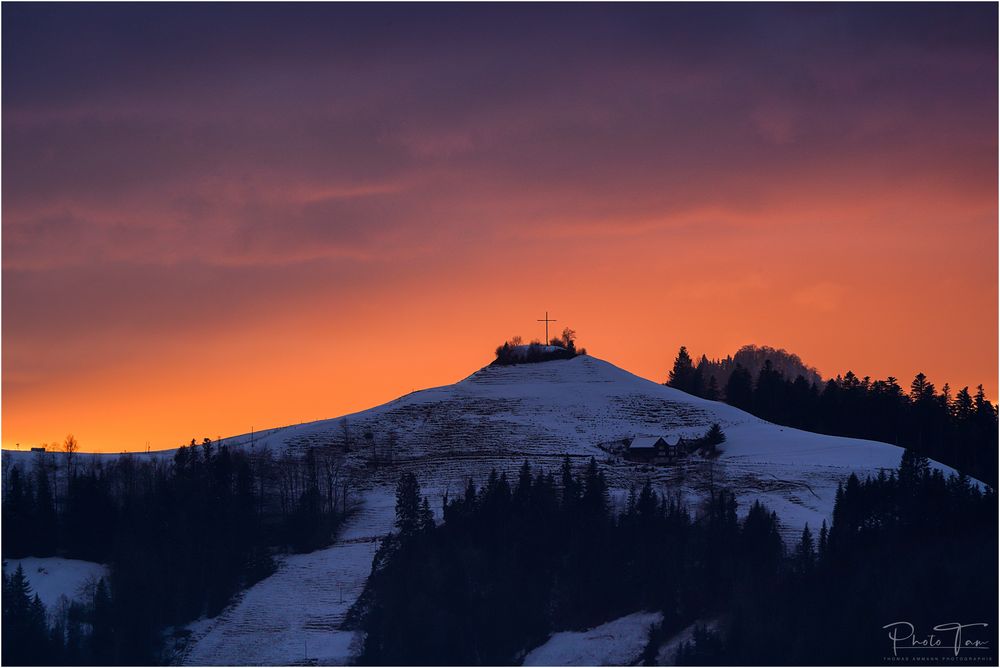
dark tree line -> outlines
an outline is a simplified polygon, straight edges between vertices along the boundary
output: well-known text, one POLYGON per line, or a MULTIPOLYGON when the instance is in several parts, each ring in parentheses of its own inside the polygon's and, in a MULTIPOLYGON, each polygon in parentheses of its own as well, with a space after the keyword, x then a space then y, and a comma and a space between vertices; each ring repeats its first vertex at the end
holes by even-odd
POLYGON ((725 490, 715 491, 694 516, 674 497, 656 492, 649 483, 630 494, 624 511, 612 513, 603 474, 593 459, 583 472, 574 472, 567 460, 558 476, 524 466, 514 482, 494 472, 482 488, 470 482, 463 496, 443 501, 444 522, 437 527, 413 475, 401 479, 397 495, 397 532, 384 542, 374 560, 371 579, 350 617, 367 633, 360 663, 379 665, 515 665, 554 631, 587 628, 642 609, 663 611, 664 622, 652 630, 645 658, 651 662, 661 642, 697 620, 724 619, 718 631, 701 630, 678 653, 682 663, 751 664, 873 663, 887 648, 872 639, 904 610, 917 622, 942 614, 980 615, 995 626, 996 498, 959 477, 945 479, 909 452, 897 473, 862 482, 852 476, 838 493, 831 527, 823 525, 816 537, 807 526, 796 546, 786 550, 779 533, 780 518, 757 502, 740 521, 734 496, 725 490), (818 633, 837 637, 840 647, 831 654, 811 643, 818 633), (920 592, 931 585, 935 593, 922 598, 920 592))
MULTIPOLYGON (((784 571, 765 596, 737 596, 719 628, 696 632, 694 641, 682 646, 677 657, 679 665, 872 665, 894 655, 885 625, 903 620, 913 624, 918 633, 931 633, 935 625, 951 622, 989 624, 966 633, 967 640, 987 640, 990 651, 966 650, 958 659, 993 665, 997 663, 997 506, 995 493, 982 491, 963 477, 944 478, 940 472, 930 470, 924 457, 907 450, 898 472, 862 480, 852 475, 838 491, 831 526, 822 525, 817 535, 806 528, 784 571)), ((944 649, 934 652, 913 650, 901 656, 926 662, 954 662, 949 634, 937 633, 944 649)))
POLYGON ((669 372, 667 384, 693 394, 714 400, 720 400, 732 373, 738 368, 749 372, 751 379, 756 378, 767 361, 787 378, 794 378, 801 376, 810 384, 822 384, 822 378, 815 368, 807 365, 796 355, 785 350, 766 346, 745 345, 734 354, 722 359, 709 359, 703 354, 696 365, 685 346, 681 346, 673 367, 669 372))
MULTIPOLYGON (((82 604, 59 610, 43 611, 40 617, 47 628, 48 645, 26 644, 5 633, 2 662, 26 664, 80 663, 145 665, 161 663, 163 629, 219 613, 237 592, 274 572, 273 552, 307 551, 330 543, 347 509, 347 479, 338 469, 339 455, 309 451, 301 458, 288 454, 276 460, 268 451, 254 455, 206 440, 200 445, 180 448, 172 459, 140 460, 127 454, 110 461, 65 469, 61 497, 56 501, 52 457, 39 454, 30 472, 19 465, 9 466, 3 505, 3 546, 5 558, 60 556, 108 564, 110 575, 100 581, 82 604)), ((22 605, 23 582, 4 583, 4 624, 37 624, 37 608, 22 605)))
POLYGON ((397 499, 397 534, 386 540, 375 559, 371 578, 352 615, 367 634, 361 663, 385 665, 477 664, 504 665, 519 663, 525 651, 545 641, 553 630, 586 628, 643 608, 667 611, 666 629, 675 629, 723 606, 741 582, 761 583, 781 562, 783 550, 775 516, 756 504, 744 522, 738 522, 734 496, 724 490, 713 494, 695 519, 678 499, 657 493, 648 481, 640 490, 632 490, 622 515, 613 514, 603 473, 593 459, 583 471, 573 471, 567 458, 558 476, 524 465, 515 481, 493 471, 483 488, 470 482, 462 497, 443 501, 444 524, 435 526, 414 478, 401 479, 397 499))
POLYGON ((973 395, 967 386, 955 393, 946 383, 939 392, 923 373, 918 373, 906 390, 892 377, 882 380, 858 378, 852 371, 823 383, 801 374, 791 377, 766 358, 756 375, 737 361, 725 366, 728 374, 722 387, 713 382, 715 364, 704 359, 695 367, 686 349, 682 346, 669 374, 668 385, 705 398, 724 401, 774 423, 827 434, 877 440, 909 448, 993 485, 997 483, 998 449, 998 408, 988 400, 981 385, 973 395))

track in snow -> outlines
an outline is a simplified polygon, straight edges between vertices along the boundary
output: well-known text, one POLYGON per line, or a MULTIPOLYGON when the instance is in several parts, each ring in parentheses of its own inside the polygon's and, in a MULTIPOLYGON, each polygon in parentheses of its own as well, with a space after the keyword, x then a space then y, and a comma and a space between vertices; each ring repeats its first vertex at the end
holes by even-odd
POLYGON ((349 608, 363 591, 380 538, 390 531, 394 515, 394 498, 389 490, 377 489, 366 494, 364 505, 348 522, 337 544, 312 553, 288 556, 282 560, 276 573, 253 586, 216 618, 194 624, 196 628, 178 662, 185 665, 282 665, 315 663, 323 665, 345 665, 350 661, 355 632, 338 630, 349 608))

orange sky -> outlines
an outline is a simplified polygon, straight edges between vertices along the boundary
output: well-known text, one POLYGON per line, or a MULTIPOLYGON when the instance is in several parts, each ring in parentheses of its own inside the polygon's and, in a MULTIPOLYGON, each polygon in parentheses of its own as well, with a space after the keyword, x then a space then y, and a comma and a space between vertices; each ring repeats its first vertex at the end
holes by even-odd
POLYGON ((5 4, 4 85, 2 447, 60 441, 72 431, 86 451, 140 450, 338 415, 376 405, 413 389, 454 382, 492 361, 492 349, 509 335, 538 336, 546 309, 594 355, 661 382, 680 344, 715 358, 750 343, 788 348, 827 377, 847 371, 908 382, 918 370, 954 389, 983 383, 991 400, 997 398, 997 102, 996 7, 746 8, 738 20, 682 7, 581 10, 568 20, 551 7, 524 23, 496 9, 439 8, 449 21, 385 21, 394 8, 337 10, 331 7, 247 11, 234 24, 226 9, 128 8, 52 19, 5 4), (262 49, 235 48, 255 40, 265 25, 270 39, 262 49), (647 32, 652 21, 677 40, 647 32), (228 26, 219 46, 213 20, 228 26), (362 36, 338 42, 329 31, 362 36), (800 49, 794 60, 775 44, 800 49))

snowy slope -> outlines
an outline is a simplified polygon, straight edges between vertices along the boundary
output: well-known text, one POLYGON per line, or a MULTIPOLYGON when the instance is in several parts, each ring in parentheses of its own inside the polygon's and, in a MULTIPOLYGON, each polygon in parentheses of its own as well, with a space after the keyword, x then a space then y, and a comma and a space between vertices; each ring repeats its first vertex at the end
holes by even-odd
MULTIPOLYGON (((582 458, 594 456, 608 465, 609 482, 623 490, 651 479, 665 490, 676 490, 696 501, 713 485, 724 484, 735 490, 744 509, 757 497, 779 513, 791 535, 807 522, 814 527, 830 515, 836 484, 854 471, 862 476, 897 467, 903 450, 888 444, 816 434, 774 425, 726 404, 704 400, 642 378, 589 355, 572 359, 502 367, 487 367, 452 385, 415 392, 388 403, 347 417, 354 449, 350 457, 361 467, 371 458, 370 444, 361 437, 369 431, 381 458, 392 456, 393 464, 368 473, 374 484, 392 484, 402 470, 413 468, 424 485, 460 491, 470 475, 482 481, 492 467, 513 472, 525 458, 540 466, 557 467, 564 454, 582 458), (695 457, 674 468, 645 469, 609 456, 606 447, 637 435, 700 435, 714 422, 720 423, 728 438, 715 465, 695 457)), ((343 439, 339 418, 289 427, 254 437, 257 447, 303 449, 312 446, 341 446, 343 439)), ((249 434, 229 439, 234 443, 248 443, 249 434)))
POLYGON ((552 635, 547 642, 528 653, 523 662, 524 666, 621 666, 636 665, 648 641, 650 627, 662 621, 662 613, 639 612, 612 621, 583 632, 561 632, 552 635))
POLYGON ((20 564, 34 594, 38 594, 43 604, 51 611, 58 603, 60 598, 64 596, 69 600, 86 598, 83 594, 86 588, 95 584, 101 578, 107 576, 107 567, 101 564, 87 561, 54 557, 39 558, 28 557, 20 559, 3 559, 3 572, 8 575, 14 572, 20 564))
MULTIPOLYGON (((830 517, 837 483, 854 471, 862 476, 897 467, 903 450, 887 444, 820 435, 773 425, 725 404, 703 400, 634 375, 601 360, 584 355, 574 359, 483 369, 455 384, 411 393, 387 404, 346 417, 352 449, 347 459, 355 464, 363 482, 362 509, 338 544, 325 550, 286 558, 275 575, 256 585, 218 618, 197 623, 183 662, 193 664, 349 663, 359 637, 335 628, 364 585, 379 538, 392 528, 393 486, 402 471, 413 470, 436 511, 443 493, 460 494, 470 476, 483 483, 491 468, 514 473, 524 460, 555 470, 568 453, 580 467, 592 455, 605 464, 614 503, 622 505, 628 488, 650 479, 663 491, 682 493, 694 509, 713 483, 735 490, 743 511, 757 498, 779 513, 786 537, 793 540, 807 521, 814 528, 830 517), (693 456, 677 467, 640 467, 601 449, 636 435, 701 435, 714 421, 721 424, 728 438, 720 458, 714 464, 693 456), (372 442, 363 437, 369 431, 383 463, 391 451, 392 463, 368 469, 372 442)), ((647 623, 638 624, 633 615, 613 623, 614 633, 558 634, 528 657, 530 663, 623 662, 622 652, 639 654, 644 644, 647 623), (642 626, 641 639, 621 640, 642 626)), ((342 447, 344 439, 340 418, 229 438, 231 444, 303 451, 309 447, 342 447)))

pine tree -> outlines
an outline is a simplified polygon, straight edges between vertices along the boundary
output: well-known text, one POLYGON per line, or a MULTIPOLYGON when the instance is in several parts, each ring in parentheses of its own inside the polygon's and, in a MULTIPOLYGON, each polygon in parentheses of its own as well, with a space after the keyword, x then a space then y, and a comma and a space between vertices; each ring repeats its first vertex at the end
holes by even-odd
POLYGON ((407 538, 416 534, 420 526, 420 516, 421 498, 419 484, 413 472, 406 472, 401 477, 397 485, 396 496, 396 514, 395 525, 402 538, 407 538))
POLYGON ((529 462, 525 459, 519 471, 517 483, 514 492, 513 500, 515 506, 521 513, 528 513, 530 503, 532 496, 532 474, 529 462))
POLYGON ((694 369, 691 358, 685 346, 681 346, 674 362, 673 367, 669 373, 669 377, 667 385, 684 391, 689 392, 693 389, 694 369))
POLYGON ((710 445, 719 445, 725 442, 726 438, 725 434, 718 423, 713 423, 704 438, 705 442, 710 445))
POLYGON ((706 389, 703 397, 712 401, 717 401, 719 398, 719 390, 717 381, 715 376, 711 375, 708 380, 706 389))
POLYGON ((609 503, 609 494, 604 476, 597 464, 595 458, 591 457, 585 473, 581 506, 588 515, 593 518, 604 518, 607 512, 609 503))
POLYGON ((926 375, 921 372, 917 374, 911 384, 910 397, 913 402, 917 403, 931 399, 935 396, 935 388, 933 384, 927 381, 926 375))
POLYGON ((812 534, 807 523, 804 528, 799 542, 796 549, 795 558, 796 570, 803 574, 811 572, 815 559, 812 534))
POLYGON ((996 410, 992 404, 987 400, 983 386, 981 384, 977 386, 977 392, 974 399, 975 412, 978 417, 988 418, 994 420, 996 419, 996 410))
POLYGON ((564 513, 572 513, 575 509, 577 505, 579 497, 579 491, 573 475, 571 461, 568 453, 564 458, 561 469, 562 499, 561 508, 564 513))
POLYGON ((968 386, 964 386, 957 394, 954 403, 954 416, 960 422, 964 422, 968 420, 973 416, 975 409, 973 399, 969 391, 968 386))
POLYGON ((433 530, 435 526, 434 516, 427 497, 424 497, 420 508, 419 519, 419 527, 422 532, 428 532, 433 530))
POLYGON ((749 371, 741 365, 737 364, 736 368, 732 372, 726 384, 725 393, 725 400, 729 404, 748 411, 753 405, 753 381, 749 371))
POLYGON ((929 461, 927 457, 912 449, 905 449, 901 457, 901 462, 899 468, 899 480, 900 486, 905 490, 907 489, 912 490, 929 474, 929 461))

